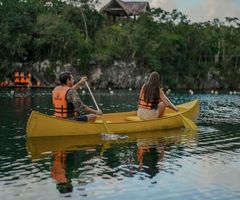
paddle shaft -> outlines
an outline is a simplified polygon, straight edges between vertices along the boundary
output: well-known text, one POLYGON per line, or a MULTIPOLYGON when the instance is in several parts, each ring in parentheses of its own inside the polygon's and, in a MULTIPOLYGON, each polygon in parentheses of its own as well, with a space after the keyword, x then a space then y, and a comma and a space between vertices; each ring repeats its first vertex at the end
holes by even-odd
MULTIPOLYGON (((100 111, 99 107, 96 101, 94 96, 93 95, 91 90, 87 82, 87 80, 85 83, 93 100, 96 107, 98 111, 100 111)), ((106 130, 109 135, 111 133, 103 116, 102 117, 103 123, 106 130)))
POLYGON ((94 96, 93 95, 91 90, 87 82, 87 80, 85 83, 93 100, 96 107, 98 111, 100 110, 94 96))

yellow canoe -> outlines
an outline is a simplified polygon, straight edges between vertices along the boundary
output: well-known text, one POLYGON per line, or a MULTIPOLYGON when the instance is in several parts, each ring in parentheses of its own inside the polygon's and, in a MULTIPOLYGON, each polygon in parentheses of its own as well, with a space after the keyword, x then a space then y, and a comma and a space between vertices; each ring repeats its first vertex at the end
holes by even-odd
POLYGON ((195 144, 197 136, 194 130, 190 131, 183 129, 172 129, 170 130, 162 130, 147 132, 141 132, 131 133, 128 137, 118 140, 103 140, 101 135, 70 136, 44 137, 31 137, 27 138, 26 143, 28 154, 31 159, 40 159, 46 156, 50 155, 55 152, 71 152, 80 150, 84 150, 99 151, 99 153, 108 149, 115 144, 121 144, 121 145, 129 143, 134 142, 139 146, 164 146, 174 144, 183 144, 190 143, 195 144))
MULTIPOLYGON (((182 116, 186 117, 194 121, 196 120, 199 114, 199 100, 195 100, 177 106, 180 112, 176 112, 170 109, 166 109, 165 114, 160 118, 152 120, 140 120, 137 116, 136 111, 104 114, 104 118, 107 122, 107 126, 112 133, 121 134, 125 134, 129 133, 138 132, 150 131, 172 129, 179 128, 184 126, 182 116)), ((26 129, 27 137, 56 136, 85 135, 93 135, 102 133, 106 133, 106 129, 103 122, 100 117, 94 122, 82 122, 71 120, 58 118, 44 114, 34 111, 33 110, 28 120, 26 129)))

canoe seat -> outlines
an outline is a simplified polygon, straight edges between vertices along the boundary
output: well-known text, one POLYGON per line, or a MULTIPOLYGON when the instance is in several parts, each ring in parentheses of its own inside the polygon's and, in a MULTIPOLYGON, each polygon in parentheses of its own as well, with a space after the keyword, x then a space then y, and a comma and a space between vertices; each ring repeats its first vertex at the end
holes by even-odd
POLYGON ((137 116, 129 116, 125 118, 125 120, 130 121, 144 121, 142 120, 137 116))
MULTIPOLYGON (((137 116, 129 116, 124 119, 127 121, 145 121, 141 119, 137 116)), ((172 114, 176 114, 176 112, 174 113, 163 113, 165 114, 161 117, 163 118, 164 117, 168 117, 174 115, 172 114)))
MULTIPOLYGON (((94 123, 101 124, 99 123, 103 123, 103 120, 101 119, 97 119, 97 121, 96 119, 94 123)), ((106 123, 113 123, 111 121, 105 120, 106 123)))

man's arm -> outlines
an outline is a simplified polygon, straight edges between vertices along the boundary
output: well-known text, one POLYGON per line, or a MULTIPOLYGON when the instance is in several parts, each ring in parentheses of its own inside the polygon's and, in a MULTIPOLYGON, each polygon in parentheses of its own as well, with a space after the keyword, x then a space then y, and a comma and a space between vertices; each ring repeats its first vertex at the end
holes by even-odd
POLYGON ((80 81, 78 81, 73 87, 72 85, 72 89, 76 90, 80 88, 80 86, 84 84, 87 80, 87 78, 88 77, 85 76, 81 77, 80 81))
POLYGON ((100 115, 102 115, 102 111, 98 111, 91 108, 84 104, 81 100, 76 90, 74 89, 70 89, 67 95, 68 102, 69 100, 73 105, 76 112, 80 114, 81 112, 82 111, 86 111, 84 112, 100 115))
POLYGON ((67 101, 72 103, 76 112, 79 113, 81 113, 82 109, 83 111, 86 106, 81 100, 76 90, 74 89, 70 89, 67 94, 67 101))
POLYGON ((83 110, 88 113, 90 113, 98 115, 102 115, 103 114, 101 110, 99 110, 99 111, 91 108, 87 106, 85 106, 83 110))

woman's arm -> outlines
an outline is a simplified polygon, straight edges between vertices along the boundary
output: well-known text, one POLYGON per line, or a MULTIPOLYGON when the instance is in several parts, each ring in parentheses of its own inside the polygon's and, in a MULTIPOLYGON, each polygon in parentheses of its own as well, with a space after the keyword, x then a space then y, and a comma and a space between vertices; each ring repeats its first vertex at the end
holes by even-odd
POLYGON ((160 90, 160 98, 166 106, 178 112, 179 110, 168 98, 164 93, 162 87, 160 90))

